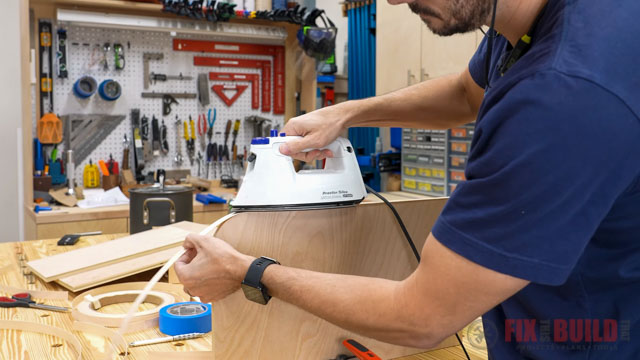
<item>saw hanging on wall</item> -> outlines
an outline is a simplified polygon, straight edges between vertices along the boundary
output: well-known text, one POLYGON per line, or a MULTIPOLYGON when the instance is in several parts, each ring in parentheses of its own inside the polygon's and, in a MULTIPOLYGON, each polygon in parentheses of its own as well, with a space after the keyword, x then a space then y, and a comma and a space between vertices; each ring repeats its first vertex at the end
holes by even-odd
MULTIPOLYGON (((284 114, 285 102, 285 50, 284 46, 273 45, 251 44, 227 42, 198 40, 184 39, 173 39, 173 51, 182 51, 208 53, 240 54, 245 55, 264 55, 273 57, 274 89, 274 103, 273 110, 274 114, 284 114)), ((271 81, 271 74, 266 74, 263 70, 263 77, 271 81)), ((271 111, 266 109, 262 111, 271 111)))
POLYGON ((218 84, 212 86, 212 89, 225 104, 230 107, 242 94, 248 87, 247 85, 236 85, 234 86, 218 84), (225 91, 235 91, 234 95, 230 98, 226 95, 225 91))

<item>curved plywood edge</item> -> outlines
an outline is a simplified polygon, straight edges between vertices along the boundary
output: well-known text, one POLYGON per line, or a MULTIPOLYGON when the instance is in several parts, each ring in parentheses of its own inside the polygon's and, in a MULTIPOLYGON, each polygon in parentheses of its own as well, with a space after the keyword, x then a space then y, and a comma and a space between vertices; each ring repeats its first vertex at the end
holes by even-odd
MULTIPOLYGON (((277 259, 284 265, 317 271, 386 278, 400 280, 409 275, 417 265, 410 248, 389 209, 382 203, 342 209, 286 212, 244 213, 228 221, 217 233, 218 237, 228 242, 242 252, 257 256, 269 256, 277 259)), ((215 303, 214 330, 215 343, 224 345, 215 347, 216 359, 235 358, 252 359, 269 358, 303 359, 314 353, 314 358, 332 358, 344 350, 340 342, 347 337, 355 337, 371 348, 382 358, 390 358, 417 353, 423 350, 390 345, 348 332, 293 306, 275 299, 266 307, 248 302, 240 291, 222 301, 215 303)), ((403 202, 394 204, 402 217, 418 248, 421 248, 446 199, 436 200, 403 202)), ((455 337, 445 340, 442 346, 455 346, 455 337)))

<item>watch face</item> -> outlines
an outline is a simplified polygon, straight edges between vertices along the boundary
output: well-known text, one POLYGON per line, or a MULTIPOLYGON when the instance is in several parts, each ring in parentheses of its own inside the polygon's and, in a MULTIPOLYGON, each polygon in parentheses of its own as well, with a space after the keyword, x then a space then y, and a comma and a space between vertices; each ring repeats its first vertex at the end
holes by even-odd
POLYGON ((260 304, 264 305, 268 304, 261 290, 259 289, 243 283, 242 282, 241 287, 245 296, 247 299, 260 304))

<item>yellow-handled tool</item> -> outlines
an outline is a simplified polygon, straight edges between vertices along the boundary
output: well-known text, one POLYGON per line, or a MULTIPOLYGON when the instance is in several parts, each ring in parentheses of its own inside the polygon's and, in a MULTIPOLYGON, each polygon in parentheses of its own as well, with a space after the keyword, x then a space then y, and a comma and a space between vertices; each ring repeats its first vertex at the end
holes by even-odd
POLYGON ((187 150, 191 166, 193 163, 195 152, 195 124, 191 116, 189 118, 189 124, 185 121, 183 122, 184 130, 184 136, 186 143, 187 150), (191 129, 191 134, 189 134, 189 126, 191 129))
POLYGON ((189 136, 188 125, 186 121, 183 122, 184 128, 184 137, 187 142, 189 140, 189 136))

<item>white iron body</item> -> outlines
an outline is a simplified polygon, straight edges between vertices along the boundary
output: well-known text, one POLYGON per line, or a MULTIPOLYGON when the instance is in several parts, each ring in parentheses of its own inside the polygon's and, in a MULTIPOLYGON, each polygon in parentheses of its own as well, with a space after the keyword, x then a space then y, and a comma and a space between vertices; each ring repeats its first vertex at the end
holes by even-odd
POLYGON ((295 136, 259 138, 252 140, 246 172, 237 196, 231 203, 232 211, 264 211, 297 210, 352 206, 362 201, 366 195, 366 192, 354 150, 349 140, 340 137, 324 148, 332 151, 334 156, 326 159, 325 168, 319 169, 295 171, 292 158, 279 152, 279 148, 283 143, 301 137, 295 136))

